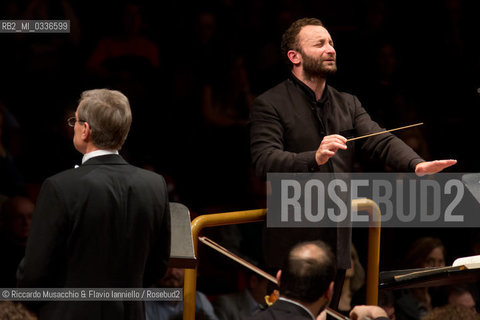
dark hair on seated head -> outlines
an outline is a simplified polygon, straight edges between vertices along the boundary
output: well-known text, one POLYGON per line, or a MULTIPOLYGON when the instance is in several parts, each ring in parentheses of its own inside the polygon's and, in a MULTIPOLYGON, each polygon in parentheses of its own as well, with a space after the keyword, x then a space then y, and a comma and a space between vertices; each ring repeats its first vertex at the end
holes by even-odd
POLYGON ((280 280, 280 291, 281 295, 291 299, 307 302, 314 302, 324 294, 328 289, 331 282, 334 281, 336 270, 335 258, 330 249, 326 244, 320 241, 314 241, 310 242, 304 242, 297 245, 291 250, 285 261, 280 280), (314 245, 321 249, 323 254, 317 257, 313 256, 308 258, 299 257, 296 253, 299 252, 308 245, 314 245))

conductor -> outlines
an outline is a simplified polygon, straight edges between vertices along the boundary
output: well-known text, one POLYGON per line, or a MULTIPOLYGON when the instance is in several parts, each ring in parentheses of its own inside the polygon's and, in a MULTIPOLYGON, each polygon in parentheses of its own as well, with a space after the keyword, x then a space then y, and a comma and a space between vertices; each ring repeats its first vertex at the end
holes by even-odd
MULTIPOLYGON (((359 136, 382 131, 378 124, 372 120, 357 98, 350 94, 338 91, 327 83, 327 77, 337 72, 336 55, 332 38, 320 20, 313 18, 303 18, 294 22, 283 34, 281 45, 282 53, 291 70, 290 77, 261 95, 254 101, 250 117, 250 138, 251 156, 257 175, 264 177, 269 172, 353 172, 355 150, 359 150, 368 157, 380 159, 387 165, 401 172, 410 171, 421 175, 439 172, 456 163, 456 160, 425 161, 401 140, 389 133, 375 136, 359 141, 347 143, 346 135, 353 133, 359 136)), ((329 244, 336 254, 337 272, 335 291, 332 302, 333 307, 337 303, 342 285, 345 271, 350 267, 350 258, 351 228, 307 229, 296 229, 273 228, 266 230, 264 245, 264 259, 269 269, 274 270, 279 269, 287 251, 295 244, 301 241, 322 240, 329 244)))

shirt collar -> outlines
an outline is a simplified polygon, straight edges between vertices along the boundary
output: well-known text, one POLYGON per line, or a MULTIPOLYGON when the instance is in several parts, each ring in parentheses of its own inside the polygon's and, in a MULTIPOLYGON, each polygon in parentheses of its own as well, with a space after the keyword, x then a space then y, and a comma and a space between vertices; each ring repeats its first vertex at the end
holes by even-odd
POLYGON ((312 320, 316 320, 316 319, 309 309, 306 308, 306 307, 299 303, 293 300, 287 299, 289 298, 280 297, 279 300, 285 301, 296 305, 302 308, 311 316, 312 320))
POLYGON ((117 154, 118 156, 118 150, 96 150, 83 155, 82 162, 82 164, 83 164, 90 159, 96 157, 106 155, 117 154))
POLYGON ((316 96, 314 91, 292 73, 290 73, 290 78, 296 85, 300 87, 300 89, 304 91, 306 95, 314 101, 319 103, 324 104, 326 101, 328 97, 327 93, 328 89, 328 85, 326 84, 323 92, 321 98, 317 101, 316 96))

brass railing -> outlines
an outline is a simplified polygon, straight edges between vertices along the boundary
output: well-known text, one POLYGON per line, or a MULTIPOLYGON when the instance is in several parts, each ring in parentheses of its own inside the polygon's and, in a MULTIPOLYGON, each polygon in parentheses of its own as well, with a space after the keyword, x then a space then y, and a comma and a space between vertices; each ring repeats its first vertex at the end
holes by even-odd
MULTIPOLYGON (((368 250, 366 292, 366 303, 376 305, 378 300, 378 280, 379 268, 380 246, 380 219, 381 213, 376 203, 368 199, 356 199, 352 201, 352 209, 359 211, 364 211, 368 212, 371 221, 368 238, 368 250)), ((226 225, 264 221, 267 210, 265 209, 252 210, 200 215, 191 222, 192 236, 195 255, 197 258, 198 252, 198 236, 202 228, 226 225)), ((183 315, 183 320, 191 320, 195 319, 195 300, 196 288, 197 268, 192 269, 185 269, 183 315)))

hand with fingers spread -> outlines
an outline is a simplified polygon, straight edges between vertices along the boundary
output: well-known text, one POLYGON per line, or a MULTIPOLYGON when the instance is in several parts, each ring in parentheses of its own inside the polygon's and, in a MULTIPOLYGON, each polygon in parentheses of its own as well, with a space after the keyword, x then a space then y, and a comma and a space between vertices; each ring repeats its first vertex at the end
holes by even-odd
POLYGON ((427 174, 432 174, 437 173, 457 163, 457 160, 436 160, 434 161, 428 161, 422 162, 416 165, 415 169, 415 173, 419 176, 423 176, 427 174))
POLYGON ((342 136, 337 134, 332 134, 334 135, 329 135, 324 137, 321 142, 319 147, 316 152, 315 159, 318 165, 322 165, 326 163, 330 158, 334 156, 339 149, 346 150, 347 148, 346 144, 347 140, 346 138, 342 136))

